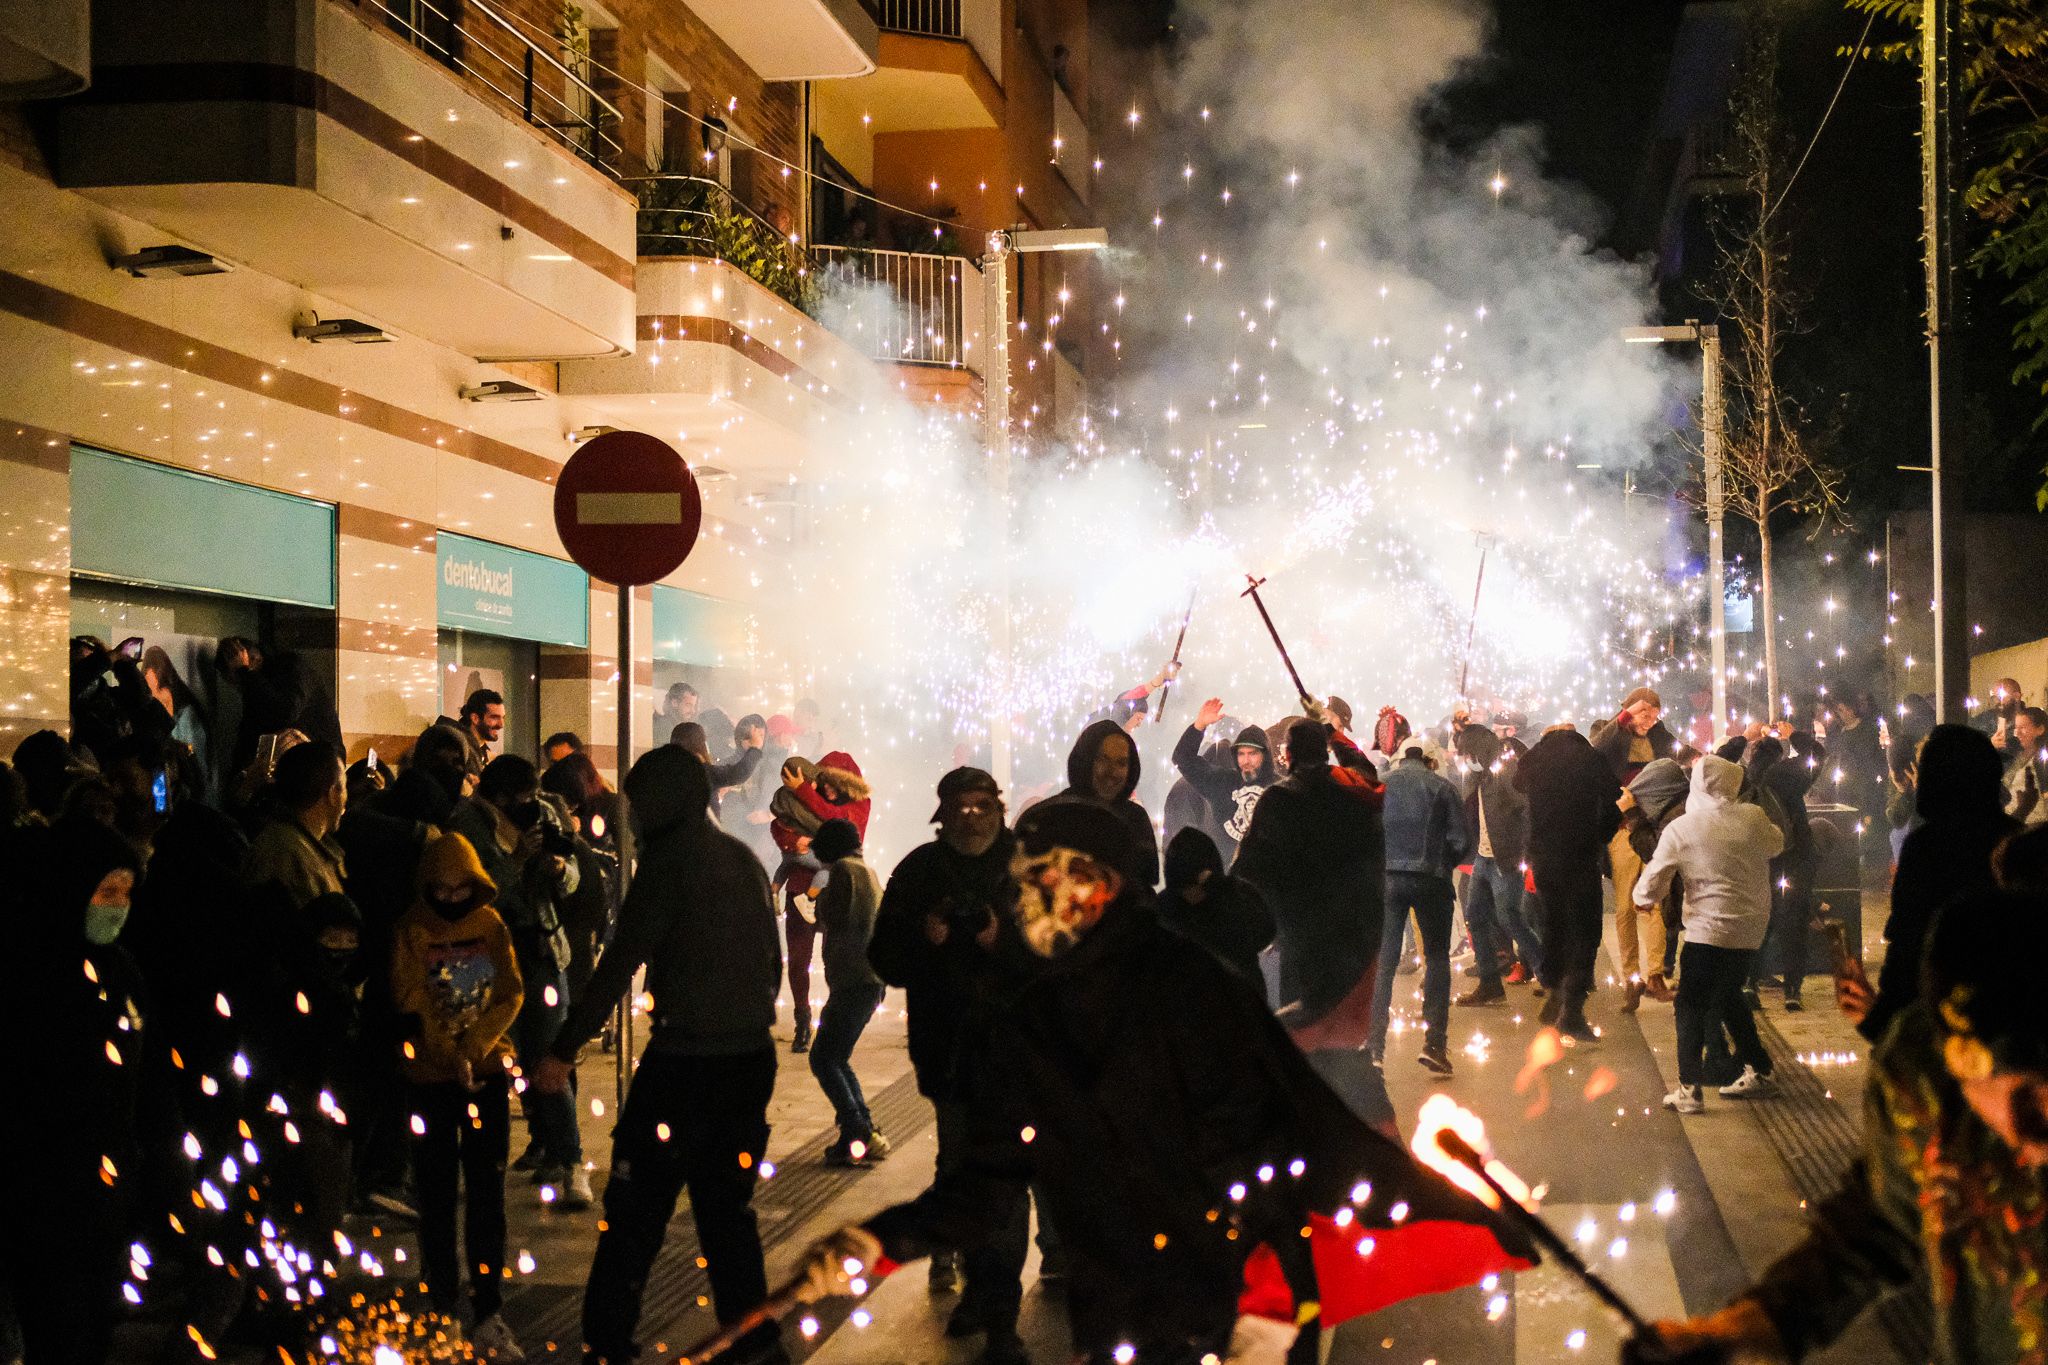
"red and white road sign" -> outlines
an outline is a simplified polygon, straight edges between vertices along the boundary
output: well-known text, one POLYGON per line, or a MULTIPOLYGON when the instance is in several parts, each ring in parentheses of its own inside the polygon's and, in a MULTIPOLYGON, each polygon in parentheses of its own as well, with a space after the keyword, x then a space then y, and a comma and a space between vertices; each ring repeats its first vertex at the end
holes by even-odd
POLYGON ((570 557, 596 580, 622 585, 656 583, 683 563, 695 545, 702 522, 701 494, 681 455, 661 439, 641 432, 615 431, 600 435, 581 446, 563 466, 554 494, 554 516, 559 536, 570 557))

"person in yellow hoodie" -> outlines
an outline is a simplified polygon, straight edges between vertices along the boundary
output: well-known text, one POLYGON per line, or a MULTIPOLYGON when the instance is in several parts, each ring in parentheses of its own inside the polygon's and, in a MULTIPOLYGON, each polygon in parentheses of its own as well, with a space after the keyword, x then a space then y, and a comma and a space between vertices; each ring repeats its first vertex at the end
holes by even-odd
POLYGON ((415 902, 398 924, 391 972, 396 1011, 413 1025, 404 1052, 404 1071, 409 1082, 413 1160, 420 1216, 420 1254, 431 1303, 454 1324, 463 1263, 455 1240, 458 1177, 466 1199, 465 1220, 474 1324, 468 1338, 477 1357, 509 1365, 524 1359, 523 1352, 501 1316, 501 1271, 506 1254, 505 1176, 509 1152, 511 1043, 507 1036, 523 1003, 523 986, 509 930, 493 905, 497 891, 470 842, 457 833, 430 841, 420 859, 415 902))

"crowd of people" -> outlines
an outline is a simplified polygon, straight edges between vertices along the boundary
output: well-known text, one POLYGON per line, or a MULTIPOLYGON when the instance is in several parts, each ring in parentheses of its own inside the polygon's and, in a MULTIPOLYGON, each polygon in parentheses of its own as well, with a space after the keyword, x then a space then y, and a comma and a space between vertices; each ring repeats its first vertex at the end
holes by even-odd
MULTIPOLYGON (((417 1281, 448 1339, 501 1363, 523 1358, 502 1313, 508 1184, 517 1173, 557 1217, 603 1205, 582 1314, 587 1359, 635 1360, 644 1288, 686 1190, 718 1319, 736 1323, 769 1293, 753 1196, 766 1155, 780 1000, 838 1128, 823 1160, 856 1168, 889 1158, 853 1058, 889 987, 904 990, 911 1066, 937 1117, 938 1161, 925 1193, 821 1240, 803 1262, 807 1298, 846 1291, 922 1257, 933 1289, 960 1292, 949 1327, 995 1365, 1026 1359, 1017 1324, 1034 1209, 1045 1280, 1066 1280, 1076 1351, 1092 1360, 1306 1359, 1334 1301, 1358 1311, 1534 1262, 1520 1231, 1404 1153, 1384 1081, 1402 976, 1420 970, 1420 1067, 1451 1078, 1450 1014, 1530 995, 1567 1046, 1599 1043, 1586 1011, 1611 916, 1623 1013, 1671 1002, 1679 1045, 1672 1111, 1768 1093, 1774 1077, 1753 1018, 1761 988, 1800 1010, 1821 885, 1856 884, 1885 812, 1899 834, 1884 969, 1874 984, 1838 953, 1836 998, 1877 1045, 1870 1157, 1796 1252, 1723 1315, 1657 1328, 1668 1341, 1799 1352, 1830 1338, 1887 1285, 1930 1280, 1955 1359, 2021 1360, 2043 1304, 2040 1164, 2048 1157, 2048 1026, 2002 942, 2025 942, 2048 884, 2047 720, 2006 681, 1986 726, 1931 726, 1905 759, 1881 749, 1868 703, 1837 702, 1823 730, 1755 724, 1717 746, 1639 687, 1588 729, 1459 711, 1420 731, 1388 705, 1364 735, 1336 696, 1262 727, 1208 699, 1174 741, 1160 821, 1145 806, 1139 734, 1173 668, 1088 719, 1069 752, 1065 787, 1018 803, 984 769, 960 765, 938 779, 931 837, 885 872, 867 861, 875 793, 854 754, 826 743, 815 706, 731 720, 682 683, 662 697, 658 744, 613 787, 573 732, 547 736, 535 760, 504 751, 505 698, 484 688, 419 733, 395 768, 374 750, 347 764, 331 696, 290 652, 229 638, 215 660, 242 700, 229 772, 203 772, 177 689, 139 644, 75 643, 74 733, 29 735, 0 773, 0 837, 26 895, 1 997, 24 1038, 29 1092, 72 1098, 57 1128, 14 1105, 4 1123, 15 1184, 0 1358, 104 1361, 120 1304, 176 1302, 185 1337, 208 1359, 226 1339, 286 1344, 351 1274, 390 1271, 394 1252, 351 1242, 351 1212, 416 1224, 417 1281), (589 1044, 623 1049, 633 1000, 648 1021, 600 1196, 582 1153, 577 1062, 589 1044), (1403 1254, 1328 1258, 1319 1239, 1359 1239, 1403 1254), (2003 1233, 1956 1224, 1957 1208, 2001 1212, 2003 1233), (1826 818, 1842 791, 1857 795, 1846 829, 1826 818)), ((773 1322, 742 1336, 730 1359, 772 1365, 784 1350, 773 1322)))

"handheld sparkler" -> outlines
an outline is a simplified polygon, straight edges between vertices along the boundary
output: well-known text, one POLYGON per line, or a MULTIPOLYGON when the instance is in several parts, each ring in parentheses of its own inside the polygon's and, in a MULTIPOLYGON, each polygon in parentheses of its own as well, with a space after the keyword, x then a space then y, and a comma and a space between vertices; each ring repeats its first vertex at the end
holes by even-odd
POLYGON ((1259 588, 1267 581, 1247 574, 1249 587, 1241 595, 1252 599, 1278 651, 1294 685, 1299 699, 1305 707, 1312 704, 1312 696, 1303 682, 1280 636, 1274 623, 1259 594, 1259 588))
POLYGON ((799 1293, 806 1283, 806 1278, 798 1277, 785 1283, 759 1305, 710 1336, 698 1342, 677 1358, 676 1365, 704 1365, 731 1349, 740 1339, 765 1324, 780 1318, 801 1305, 799 1293))
POLYGON ((1191 590, 1189 602, 1174 647, 1166 680, 1162 683, 1153 717, 1154 725, 1163 722, 1165 702, 1172 683, 1174 674, 1180 664, 1182 648, 1191 618, 1195 595, 1191 590))
POLYGON ((1558 1233, 1511 1194, 1487 1169, 1486 1159, 1468 1141, 1447 1127, 1435 1134, 1436 1144, 1445 1154, 1473 1172, 1500 1199, 1500 1211, 1523 1228, 1525 1232, 1608 1308, 1622 1318, 1641 1341, 1654 1343, 1658 1338, 1650 1323, 1602 1277, 1589 1266, 1558 1233))

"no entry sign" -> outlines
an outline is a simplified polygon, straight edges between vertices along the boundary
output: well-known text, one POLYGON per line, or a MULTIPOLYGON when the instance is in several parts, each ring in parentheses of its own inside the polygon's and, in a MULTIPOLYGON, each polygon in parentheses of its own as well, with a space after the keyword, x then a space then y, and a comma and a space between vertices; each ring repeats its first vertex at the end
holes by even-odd
POLYGON ((559 536, 570 557, 595 579, 619 585, 653 584, 675 570, 692 551, 702 525, 701 493, 681 456, 666 442, 641 432, 615 431, 600 435, 579 448, 563 467, 554 494, 554 516, 559 536))

